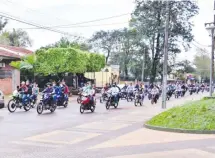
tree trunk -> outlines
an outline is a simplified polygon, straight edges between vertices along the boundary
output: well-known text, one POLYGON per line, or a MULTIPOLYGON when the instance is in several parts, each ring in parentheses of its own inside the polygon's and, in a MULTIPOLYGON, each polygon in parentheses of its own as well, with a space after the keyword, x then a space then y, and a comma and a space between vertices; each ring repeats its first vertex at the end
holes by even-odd
MULTIPOLYGON (((159 63, 160 47, 160 39, 161 35, 159 32, 156 37, 156 45, 155 52, 156 50, 154 58, 151 59, 153 59, 151 72, 150 83, 154 83, 156 77, 157 71, 157 66, 159 63)), ((159 11, 158 10, 157 18, 158 26, 162 25, 161 24, 161 7, 159 11)))
POLYGON ((108 64, 108 60, 110 56, 110 50, 108 50, 106 58, 106 66, 108 64))

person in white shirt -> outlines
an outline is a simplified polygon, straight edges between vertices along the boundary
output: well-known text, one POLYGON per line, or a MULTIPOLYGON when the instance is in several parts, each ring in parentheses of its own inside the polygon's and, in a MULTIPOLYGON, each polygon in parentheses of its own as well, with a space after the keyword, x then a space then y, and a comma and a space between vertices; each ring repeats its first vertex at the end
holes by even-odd
POLYGON ((114 83, 113 85, 108 91, 108 93, 111 93, 114 98, 114 101, 117 102, 119 101, 119 95, 118 97, 119 91, 119 90, 114 83))
POLYGON ((90 100, 93 104, 94 102, 95 89, 93 89, 91 85, 89 85, 86 91, 85 91, 88 96, 90 97, 90 100))
POLYGON ((156 99, 159 99, 159 89, 155 86, 154 85, 151 91, 151 94, 154 95, 155 95, 156 99))
POLYGON ((127 88, 126 91, 128 95, 132 95, 133 97, 134 88, 131 82, 130 84, 127 88))

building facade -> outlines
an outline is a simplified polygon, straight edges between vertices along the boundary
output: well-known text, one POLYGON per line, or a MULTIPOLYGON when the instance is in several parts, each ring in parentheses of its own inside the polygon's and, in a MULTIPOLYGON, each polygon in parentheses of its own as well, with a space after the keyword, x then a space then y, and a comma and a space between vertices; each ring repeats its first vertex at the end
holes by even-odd
POLYGON ((19 84, 20 86, 20 72, 17 70, 11 67, 10 64, 11 61, 17 61, 21 59, 23 57, 32 54, 33 52, 29 50, 23 48, 15 47, 10 46, 0 45, 0 90, 3 91, 4 94, 10 94, 14 91, 19 84))

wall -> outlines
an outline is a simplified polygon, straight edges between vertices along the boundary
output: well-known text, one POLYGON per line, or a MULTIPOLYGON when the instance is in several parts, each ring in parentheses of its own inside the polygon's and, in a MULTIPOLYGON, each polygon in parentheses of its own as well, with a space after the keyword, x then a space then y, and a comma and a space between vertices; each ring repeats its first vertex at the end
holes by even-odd
POLYGON ((7 78, 3 79, 0 79, 0 90, 3 91, 4 94, 6 95, 11 94, 13 90, 12 89, 12 78, 7 78))

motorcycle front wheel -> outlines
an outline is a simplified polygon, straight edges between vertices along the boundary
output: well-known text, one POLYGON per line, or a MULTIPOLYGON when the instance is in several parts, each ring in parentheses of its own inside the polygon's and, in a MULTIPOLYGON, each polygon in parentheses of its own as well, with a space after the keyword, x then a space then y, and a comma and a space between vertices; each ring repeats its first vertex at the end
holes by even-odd
POLYGON ((42 114, 44 109, 43 108, 42 102, 41 104, 40 102, 37 106, 37 112, 38 114, 42 114))
POLYGON ((151 103, 153 106, 154 102, 154 99, 151 99, 151 103))
POLYGON ((12 98, 8 103, 8 108, 9 112, 13 113, 14 112, 15 112, 17 107, 15 102, 12 98))
POLYGON ((117 101, 114 105, 115 110, 118 106, 118 102, 117 101))
POLYGON ((81 102, 81 97, 78 97, 77 99, 77 103, 80 104, 81 102))
POLYGON ((106 109, 108 110, 110 107, 110 103, 111 105, 110 101, 107 101, 106 104, 106 109))
POLYGON ((84 106, 85 105, 81 104, 80 109, 80 113, 83 114, 84 112, 84 106))
POLYGON ((65 101, 64 104, 64 108, 67 108, 68 106, 68 101, 65 101))
POLYGON ((51 114, 52 113, 56 110, 57 106, 58 105, 53 105, 50 109, 51 114))
POLYGON ((95 107, 96 106, 92 105, 90 111, 91 109, 92 114, 95 110, 95 107))

